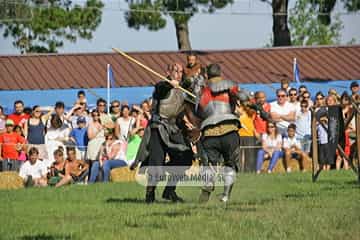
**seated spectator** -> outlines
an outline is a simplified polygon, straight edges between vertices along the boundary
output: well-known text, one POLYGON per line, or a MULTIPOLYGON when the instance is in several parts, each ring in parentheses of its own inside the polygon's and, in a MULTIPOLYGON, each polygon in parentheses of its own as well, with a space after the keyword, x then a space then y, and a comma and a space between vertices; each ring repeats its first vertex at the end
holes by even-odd
POLYGON ((296 128, 296 138, 300 141, 302 148, 301 150, 306 153, 310 153, 311 141, 311 137, 312 139, 311 132, 311 113, 309 109, 308 101, 304 99, 300 104, 300 111, 297 111, 295 115, 296 115, 296 122, 295 120, 296 128))
POLYGON ((5 124, 6 120, 6 116, 3 111, 3 108, 4 107, 0 106, 0 134, 4 133, 5 132, 6 132, 5 124))
POLYGON ((263 91, 259 91, 255 93, 255 98, 256 114, 254 120, 254 124, 257 138, 260 139, 262 134, 266 133, 266 129, 267 123, 270 119, 270 114, 271 108, 270 104, 266 101, 266 96, 264 92, 263 91))
POLYGON ((18 100, 14 102, 14 106, 15 112, 9 115, 8 115, 7 119, 11 119, 14 123, 14 126, 19 125, 23 128, 25 123, 30 117, 30 115, 26 114, 24 111, 24 105, 23 101, 19 100, 18 100))
POLYGON ((14 124, 13 120, 9 119, 8 119, 5 124, 6 128, 6 132, 1 134, 0 137, 0 159, 2 167, 2 171, 17 171, 20 169, 20 165, 24 162, 18 160, 19 155, 19 151, 23 150, 26 151, 26 144, 25 146, 26 140, 21 136, 12 130, 14 130, 14 124))
POLYGON ((34 186, 38 187, 47 186, 47 168, 39 158, 39 152, 36 147, 32 147, 29 151, 29 160, 24 163, 21 167, 20 169, 19 176, 23 178, 24 180, 25 186, 29 187, 30 186, 34 186))
POLYGON ((262 149, 259 150, 257 156, 257 162, 256 171, 258 175, 261 171, 262 165, 265 159, 271 158, 270 159, 270 163, 268 169, 268 173, 271 173, 277 162, 279 158, 281 158, 283 154, 281 150, 282 146, 282 138, 280 134, 279 134, 277 130, 276 123, 272 122, 268 122, 267 127, 267 133, 262 135, 262 149))
POLYGON ((55 150, 53 154, 54 156, 55 162, 51 165, 50 170, 48 183, 50 186, 54 186, 59 182, 60 182, 63 177, 65 177, 65 170, 66 162, 64 158, 64 152, 63 148, 58 148, 60 149, 55 150))
POLYGON ((91 169, 91 173, 89 181, 90 183, 94 183, 99 175, 99 172, 102 168, 103 174, 103 181, 108 182, 110 178, 110 172, 113 168, 117 168, 127 166, 126 157, 126 142, 123 140, 117 140, 114 133, 108 133, 106 136, 106 140, 102 147, 100 153, 101 151, 100 159, 98 162, 94 162, 91 169))
POLYGON ((278 89, 276 92, 277 96, 277 101, 272 102, 271 105, 271 113, 270 113, 272 121, 276 122, 278 132, 283 136, 285 136, 287 132, 287 128, 289 124, 294 122, 295 120, 295 110, 293 106, 287 101, 287 95, 286 91, 282 89, 278 89))
POLYGON ((300 149, 302 149, 300 141, 295 137, 296 129, 296 125, 291 123, 288 127, 288 136, 283 139, 283 150, 285 154, 284 161, 284 167, 286 171, 287 172, 291 172, 291 169, 288 164, 293 157, 299 161, 299 166, 301 171, 304 171, 304 162, 308 160, 308 154, 304 152, 300 149))
POLYGON ((86 121, 85 117, 78 117, 77 122, 77 128, 72 129, 70 133, 70 140, 75 143, 75 144, 77 148, 77 159, 85 160, 86 149, 87 149, 89 139, 88 138, 86 125, 86 121))
POLYGON ((71 183, 78 183, 82 182, 86 183, 87 182, 87 178, 89 171, 89 166, 85 161, 76 159, 76 151, 75 147, 68 147, 66 148, 67 154, 67 159, 65 165, 65 175, 56 185, 56 187, 60 187, 71 183))

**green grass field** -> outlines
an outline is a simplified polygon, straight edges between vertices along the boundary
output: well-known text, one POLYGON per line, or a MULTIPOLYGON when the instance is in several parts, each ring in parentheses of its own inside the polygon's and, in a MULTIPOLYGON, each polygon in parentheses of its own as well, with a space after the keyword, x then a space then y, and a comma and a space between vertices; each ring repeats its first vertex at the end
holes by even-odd
POLYGON ((186 203, 176 204, 165 202, 160 199, 162 188, 157 189, 157 203, 147 206, 143 201, 144 187, 133 183, 96 184, 90 186, 78 185, 61 188, 27 189, 8 191, 0 191, 0 239, 164 239, 324 239, 360 239, 360 188, 356 181, 356 177, 352 171, 330 172, 322 172, 317 183, 311 183, 311 173, 299 173, 255 176, 247 174, 239 175, 230 203, 225 206, 217 200, 216 195, 222 191, 218 188, 208 204, 197 204, 199 188, 193 187, 183 187, 178 190, 179 195, 185 198, 186 203))

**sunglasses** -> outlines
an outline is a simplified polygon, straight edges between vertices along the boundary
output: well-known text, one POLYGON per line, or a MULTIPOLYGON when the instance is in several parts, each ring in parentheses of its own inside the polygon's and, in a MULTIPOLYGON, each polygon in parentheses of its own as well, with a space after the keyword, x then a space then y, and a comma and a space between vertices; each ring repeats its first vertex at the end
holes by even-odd
POLYGON ((106 105, 104 104, 100 104, 97 106, 101 107, 105 107, 106 105))
POLYGON ((85 103, 81 102, 80 105, 85 105, 85 103))
POLYGON ((273 125, 269 125, 268 128, 275 128, 275 126, 273 125))
POLYGON ((309 106, 303 105, 301 105, 301 108, 307 108, 309 106))
POLYGON ((303 96, 304 99, 309 99, 311 97, 309 96, 303 96))
POLYGON ((118 105, 113 105, 110 107, 117 108, 120 106, 118 105))
POLYGON ((323 100, 323 97, 317 97, 316 100, 323 100))
POLYGON ((277 97, 282 98, 286 97, 286 95, 277 95, 277 97))
POLYGON ((290 94, 290 96, 297 96, 296 92, 295 94, 290 94))
POLYGON ((92 114, 92 117, 97 117, 101 115, 98 114, 92 114))

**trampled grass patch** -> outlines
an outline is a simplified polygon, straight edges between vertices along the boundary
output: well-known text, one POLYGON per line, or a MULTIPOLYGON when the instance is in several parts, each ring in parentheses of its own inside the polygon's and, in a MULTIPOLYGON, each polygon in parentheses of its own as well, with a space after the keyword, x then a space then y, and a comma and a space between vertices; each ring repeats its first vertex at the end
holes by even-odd
POLYGON ((162 188, 157 189, 157 203, 147 206, 144 201, 144 187, 134 183, 93 184, 89 186, 77 185, 61 188, 25 189, 0 191, 0 239, 115 239, 344 239, 360 239, 360 187, 351 171, 332 171, 322 173, 317 183, 311 183, 311 173, 300 173, 265 175, 239 174, 230 202, 226 205, 219 202, 216 196, 223 189, 217 188, 208 204, 197 204, 200 189, 196 187, 182 187, 177 191, 187 202, 183 204, 172 204, 161 199, 162 188))

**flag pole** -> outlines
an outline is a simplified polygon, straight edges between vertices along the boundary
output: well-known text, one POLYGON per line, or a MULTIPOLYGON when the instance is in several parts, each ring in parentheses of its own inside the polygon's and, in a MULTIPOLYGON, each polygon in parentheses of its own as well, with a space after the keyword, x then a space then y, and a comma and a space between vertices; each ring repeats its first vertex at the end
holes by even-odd
POLYGON ((293 61, 293 81, 297 83, 296 78, 296 58, 294 58, 293 61))
POLYGON ((110 64, 107 64, 107 112, 109 116, 110 113, 110 64))

